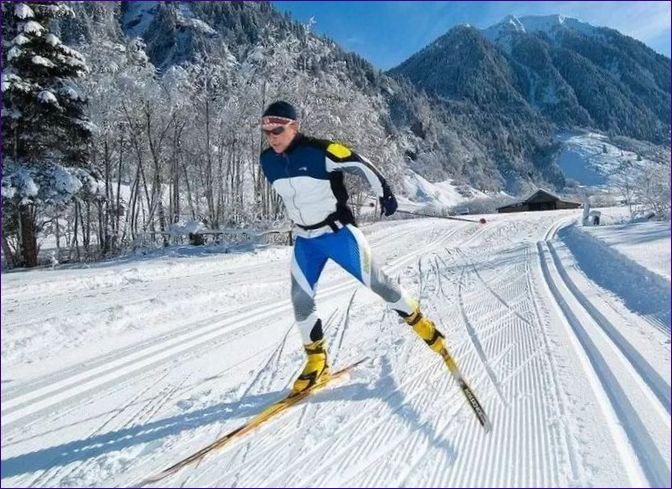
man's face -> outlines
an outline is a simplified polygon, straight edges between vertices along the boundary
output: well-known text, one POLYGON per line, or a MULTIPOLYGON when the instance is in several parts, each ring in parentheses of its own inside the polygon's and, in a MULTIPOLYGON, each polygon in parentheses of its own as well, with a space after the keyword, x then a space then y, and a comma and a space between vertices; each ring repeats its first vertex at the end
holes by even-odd
POLYGON ((296 135, 299 129, 299 124, 295 120, 284 124, 273 124, 275 125, 266 124, 262 125, 262 130, 271 148, 277 153, 283 153, 291 143, 293 139, 296 135))

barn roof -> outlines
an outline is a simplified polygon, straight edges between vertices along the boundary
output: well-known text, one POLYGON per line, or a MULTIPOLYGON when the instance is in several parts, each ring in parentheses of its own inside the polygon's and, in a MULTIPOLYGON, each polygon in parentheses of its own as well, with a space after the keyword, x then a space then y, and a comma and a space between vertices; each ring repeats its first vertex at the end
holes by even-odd
POLYGON ((569 201, 565 201, 561 199, 557 196, 545 190, 539 189, 529 196, 529 197, 522 201, 517 202, 497 208, 497 210, 511 208, 519 208, 529 204, 547 202, 562 202, 572 204, 581 205, 580 203, 569 201))

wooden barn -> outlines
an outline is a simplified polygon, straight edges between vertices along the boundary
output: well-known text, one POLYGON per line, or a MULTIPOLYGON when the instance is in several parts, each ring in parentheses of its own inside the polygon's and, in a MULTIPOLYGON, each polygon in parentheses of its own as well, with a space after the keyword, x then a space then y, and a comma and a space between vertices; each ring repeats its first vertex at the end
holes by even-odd
POLYGON ((539 190, 524 201, 497 208, 498 213, 521 212, 566 209, 575 209, 580 208, 582 204, 569 201, 564 201, 552 194, 543 190, 539 190))

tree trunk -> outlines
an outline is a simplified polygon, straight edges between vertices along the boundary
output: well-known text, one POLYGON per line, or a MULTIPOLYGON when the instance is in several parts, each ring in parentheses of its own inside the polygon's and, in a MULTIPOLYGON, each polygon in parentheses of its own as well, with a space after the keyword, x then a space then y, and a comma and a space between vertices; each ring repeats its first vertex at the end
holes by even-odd
POLYGON ((182 169, 183 167, 185 185, 187 190, 187 197, 191 211, 192 220, 196 221, 198 213, 198 200, 196 197, 195 202, 192 194, 191 187, 188 176, 187 171, 186 164, 182 164, 182 169))
POLYGON ((2 240, 2 249, 5 256, 9 269, 17 267, 16 257, 9 244, 6 238, 3 233, 2 240))
POLYGON ((78 239, 78 223, 80 211, 79 208, 79 204, 77 200, 75 200, 74 203, 75 208, 73 238, 71 248, 71 253, 73 248, 74 248, 76 256, 77 261, 80 261, 80 253, 78 239))
POLYGON ((176 124, 174 128, 172 147, 172 155, 170 169, 170 198, 169 219, 170 225, 179 222, 180 214, 180 173, 179 169, 180 147, 180 141, 182 130, 185 125, 176 124))
POLYGON ((100 255, 102 258, 109 250, 109 243, 112 236, 107 227, 110 220, 109 212, 109 204, 105 204, 98 202, 96 206, 98 222, 98 240, 100 255), (105 207, 107 207, 108 211, 106 213, 105 207))
POLYGON ((56 246, 57 250, 57 258, 60 259, 61 252, 60 243, 60 228, 59 217, 57 214, 55 221, 56 246))
POLYGON ((87 204, 87 224, 85 227, 84 212, 80 208, 80 221, 82 233, 83 246, 85 251, 88 259, 89 251, 89 241, 88 230, 89 212, 88 201, 87 204))
POLYGON ((210 117, 209 90, 206 85, 205 102, 205 115, 206 149, 206 177, 205 181, 206 193, 206 197, 208 208, 209 227, 215 230, 218 226, 215 209, 213 187, 213 179, 212 160, 210 138, 210 117))
MULTIPOLYGON (((123 137, 120 136, 119 153, 119 160, 117 180, 117 185, 115 209, 115 225, 114 229, 115 231, 112 246, 115 248, 120 245, 120 230, 121 206, 121 187, 123 163, 123 137)), ((125 222, 128 222, 128 209, 126 209, 125 216, 125 222)), ((121 240, 124 240, 122 235, 121 240)))
POLYGON ((101 206, 99 213, 99 231, 98 236, 101 255, 104 256, 109 252, 109 247, 112 233, 111 210, 110 205, 113 198, 113 194, 111 178, 111 169, 112 165, 108 142, 106 137, 104 144, 104 156, 105 178, 105 196, 104 211, 101 206))
POLYGON ((38 250, 37 243, 36 214, 34 205, 33 204, 19 206, 20 241, 21 245, 22 265, 28 267, 33 267, 37 265, 37 258, 38 250))

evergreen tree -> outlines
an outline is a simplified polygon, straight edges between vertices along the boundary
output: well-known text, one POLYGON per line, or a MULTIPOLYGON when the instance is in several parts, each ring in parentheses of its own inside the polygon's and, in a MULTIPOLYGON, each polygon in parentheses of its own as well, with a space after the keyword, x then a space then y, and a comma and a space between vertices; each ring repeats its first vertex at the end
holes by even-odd
POLYGON ((88 171, 88 143, 92 135, 93 127, 84 114, 85 99, 79 95, 74 81, 89 71, 81 54, 63 44, 54 32, 58 18, 72 14, 72 10, 62 3, 2 3, 2 19, 3 36, 8 40, 3 49, 2 89, 3 93, 2 131, 3 143, 3 248, 9 263, 36 266, 37 260, 38 207, 56 205, 69 201, 85 185, 88 192, 91 187, 91 179, 88 171), (15 237, 16 258, 11 252, 8 239, 15 237))

